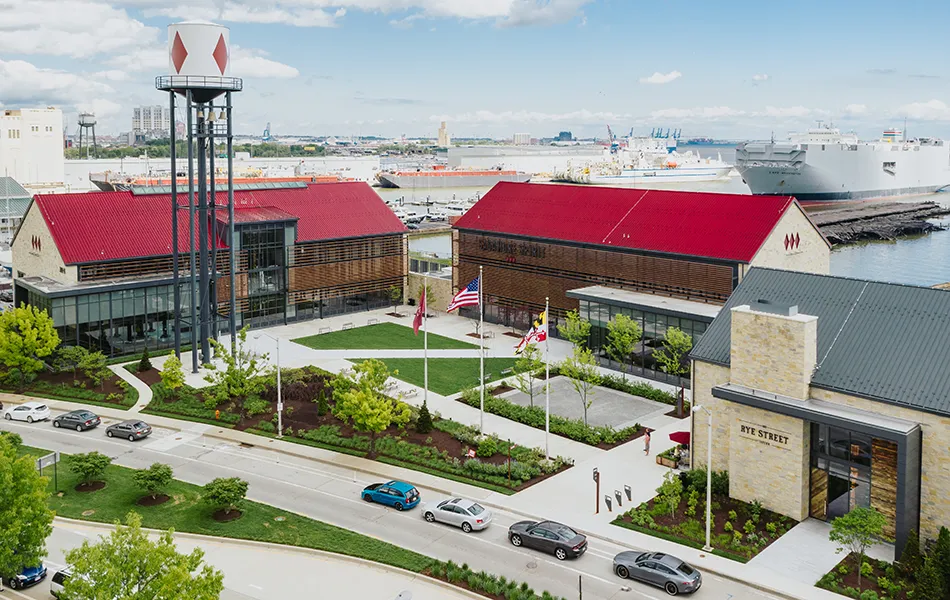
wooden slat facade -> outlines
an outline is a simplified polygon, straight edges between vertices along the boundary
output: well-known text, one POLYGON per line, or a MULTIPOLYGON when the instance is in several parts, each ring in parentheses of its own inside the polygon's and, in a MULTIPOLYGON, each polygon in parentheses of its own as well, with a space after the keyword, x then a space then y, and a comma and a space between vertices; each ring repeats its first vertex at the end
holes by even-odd
POLYGON ((887 521, 884 531, 884 535, 892 539, 896 536, 896 516, 897 494, 898 464, 898 447, 896 443, 886 440, 872 439, 871 485, 871 507, 877 510, 884 515, 887 521))
POLYGON ((814 518, 825 520, 827 516, 828 474, 826 470, 812 466, 811 471, 810 496, 810 510, 809 515, 814 518))

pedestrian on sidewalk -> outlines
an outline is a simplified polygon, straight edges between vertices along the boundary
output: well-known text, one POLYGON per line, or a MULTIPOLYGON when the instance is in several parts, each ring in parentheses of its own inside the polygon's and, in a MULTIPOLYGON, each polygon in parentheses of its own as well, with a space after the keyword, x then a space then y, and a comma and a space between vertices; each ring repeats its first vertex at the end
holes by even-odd
POLYGON ((645 431, 644 440, 644 449, 645 455, 649 456, 650 452, 651 431, 648 427, 645 431))

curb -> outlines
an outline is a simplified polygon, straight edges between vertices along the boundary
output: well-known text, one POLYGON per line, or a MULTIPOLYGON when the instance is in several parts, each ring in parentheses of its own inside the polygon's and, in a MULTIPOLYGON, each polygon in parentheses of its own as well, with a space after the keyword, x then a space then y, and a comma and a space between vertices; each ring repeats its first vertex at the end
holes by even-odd
MULTIPOLYGON (((187 539, 212 542, 220 544, 230 544, 274 550, 296 552, 327 559, 347 562, 398 574, 414 579, 419 579, 425 582, 457 593, 462 596, 475 599, 484 600, 485 596, 481 595, 432 577, 423 574, 357 557, 304 547, 235 538, 211 536, 184 532, 174 531, 174 536, 187 539)), ((112 531, 113 526, 99 522, 74 519, 56 516, 54 521, 69 524, 88 526, 95 528, 112 531)), ((165 530, 142 527, 143 531, 158 534, 165 533, 165 530)))

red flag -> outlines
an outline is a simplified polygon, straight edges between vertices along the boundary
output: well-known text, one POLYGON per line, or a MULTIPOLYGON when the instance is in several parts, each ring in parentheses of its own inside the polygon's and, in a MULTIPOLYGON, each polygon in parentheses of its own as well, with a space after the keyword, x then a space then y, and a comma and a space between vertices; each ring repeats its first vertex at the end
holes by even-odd
POLYGON ((426 310, 425 289, 423 289, 421 293, 419 303, 419 307, 416 312, 413 322, 413 327, 415 335, 418 335, 419 329, 422 324, 423 318, 426 310))

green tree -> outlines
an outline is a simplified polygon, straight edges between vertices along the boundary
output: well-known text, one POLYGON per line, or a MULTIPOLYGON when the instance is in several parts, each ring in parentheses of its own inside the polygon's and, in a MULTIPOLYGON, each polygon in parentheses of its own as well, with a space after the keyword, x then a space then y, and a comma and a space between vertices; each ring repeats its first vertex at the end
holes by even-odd
POLYGON ((943 586, 945 597, 950 591, 950 561, 950 531, 946 527, 942 526, 939 531, 936 543, 934 547, 933 555, 943 586))
POLYGON ((234 476, 233 478, 216 478, 204 486, 203 491, 203 499, 213 506, 218 507, 224 510, 225 514, 229 514, 231 510, 237 509, 239 504, 246 496, 248 489, 248 482, 234 476))
POLYGON ((419 434, 427 434, 432 430, 433 426, 432 418, 429 410, 427 406, 427 402, 424 400, 423 404, 420 410, 415 429, 419 434))
POLYGON ((224 362, 224 369, 211 365, 211 372, 205 376, 205 381, 212 385, 211 392, 206 394, 205 404, 209 409, 235 398, 258 396, 265 390, 266 382, 263 375, 270 370, 266 368, 267 353, 258 355, 247 349, 246 342, 248 327, 246 326, 238 332, 237 352, 233 353, 214 338, 209 340, 213 350, 214 358, 224 362))
POLYGON ((642 337, 642 331, 637 321, 619 312, 607 325, 608 330, 606 351, 612 359, 620 362, 622 373, 626 373, 627 362, 642 337))
POLYGON ((36 375, 44 366, 44 359, 52 355, 60 343, 60 339, 48 312, 23 303, 20 307, 6 310, 0 313, 0 361, 21 391, 36 375))
MULTIPOLYGON (((46 554, 45 543, 52 530, 53 512, 49 510, 47 503, 49 493, 47 489, 48 478, 40 476, 35 466, 35 457, 27 455, 18 456, 18 444, 13 435, 1 435, 0 440, 0 574, 18 573, 25 567, 36 566, 46 554)), ((0 577, 0 590, 3 590, 2 577, 0 577)))
POLYGON ((584 424, 588 425, 587 412, 593 401, 594 390, 602 381, 597 362, 591 350, 579 346, 574 349, 573 355, 564 361, 560 367, 561 374, 567 376, 572 386, 578 394, 582 403, 584 415, 584 424))
POLYGON ((320 390, 315 401, 317 404, 317 410, 318 416, 323 416, 329 411, 329 407, 326 395, 325 389, 320 389, 320 390))
POLYGON ((541 352, 537 347, 537 345, 532 343, 527 345, 521 353, 515 363, 515 387, 522 392, 529 396, 530 406, 534 406, 533 400, 536 395, 544 392, 548 384, 545 382, 540 388, 536 387, 534 382, 536 373, 544 366, 541 356, 541 352))
POLYGON ((79 477, 82 484, 88 484, 101 478, 112 461, 111 458, 97 451, 93 451, 85 454, 76 454, 67 456, 67 460, 70 470, 79 477))
MULTIPOLYGON (((684 361, 692 347, 692 337, 676 327, 669 327, 664 337, 662 348, 652 354, 665 373, 680 377, 689 372, 689 365, 684 361)), ((684 390, 681 385, 677 401, 677 415, 681 418, 684 414, 684 390)))
POLYGON ((670 511, 671 518, 675 517, 675 512, 681 500, 683 489, 681 478, 674 470, 670 469, 665 473, 663 482, 657 489, 658 498, 660 503, 670 511))
POLYGON ((356 430, 370 434, 369 458, 375 458, 375 442, 378 435, 392 425, 404 425, 409 421, 411 413, 407 404, 383 395, 384 384, 391 375, 384 362, 377 359, 368 359, 354 366, 355 378, 345 391, 342 387, 336 404, 335 415, 345 422, 351 422, 356 430))
POLYGON ((393 304, 393 313, 397 315, 398 305, 401 300, 403 295, 403 289, 399 286, 393 285, 388 289, 388 293, 389 297, 393 304))
MULTIPOLYGON (((868 547, 883 537, 883 531, 886 524, 886 518, 874 508, 857 507, 840 517, 835 518, 832 522, 832 528, 828 538, 839 545, 838 552, 846 549, 859 556, 858 566, 862 565, 865 561, 865 554, 868 547)), ((861 587, 861 578, 860 569, 858 569, 858 586, 861 587)))
POLYGON ((103 388, 105 380, 114 375, 107 363, 108 363, 106 356, 100 351, 96 351, 85 355, 79 365, 79 369, 95 384, 103 388))
POLYGON ((915 587, 913 596, 914 600, 944 600, 943 586, 938 565, 935 557, 928 557, 924 559, 922 568, 917 575, 917 582, 915 587))
POLYGON ((916 530, 911 530, 908 534, 907 540, 899 559, 899 565, 902 571, 907 577, 914 578, 922 566, 923 558, 920 551, 920 541, 916 530))
POLYGON ((559 324, 557 328, 560 334, 577 348, 586 346, 589 338, 591 327, 591 323, 587 320, 581 317, 577 310, 571 310, 566 315, 566 320, 563 324, 559 324))
POLYGON ((181 362, 179 358, 173 354, 164 361, 160 375, 161 381, 166 388, 177 394, 177 390, 183 387, 185 380, 181 362))
POLYGON ((172 467, 166 464, 158 463, 154 463, 149 467, 144 469, 136 470, 133 474, 133 479, 136 485, 144 490, 153 499, 164 492, 173 480, 173 472, 172 467))
POLYGON ((154 600, 217 600, 224 588, 223 574, 204 562, 204 552, 198 548, 187 554, 177 552, 172 530, 166 531, 155 541, 150 540, 148 534, 141 529, 141 516, 130 511, 124 527, 117 521, 115 530, 95 541, 85 540, 81 547, 66 552, 66 562, 73 574, 66 580, 62 597, 66 600, 91 599, 154 600))
POLYGON ((430 312, 432 306, 436 301, 437 295, 432 286, 424 283, 421 283, 418 288, 417 293, 421 302, 423 291, 425 292, 426 308, 426 313, 430 312))
POLYGON ((86 348, 79 346, 65 346, 59 348, 56 352, 56 358, 54 362, 55 367, 59 372, 72 371, 74 380, 78 375, 79 365, 83 362, 89 353, 86 348))
POLYGON ((152 369, 152 365, 150 359, 148 348, 147 345, 143 350, 142 356, 138 366, 138 370, 140 373, 152 369))

